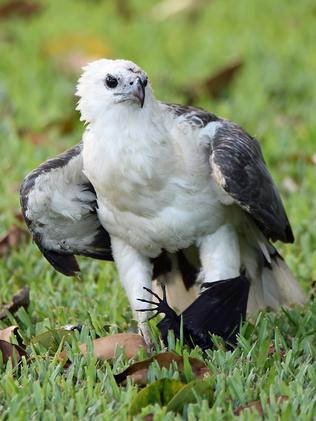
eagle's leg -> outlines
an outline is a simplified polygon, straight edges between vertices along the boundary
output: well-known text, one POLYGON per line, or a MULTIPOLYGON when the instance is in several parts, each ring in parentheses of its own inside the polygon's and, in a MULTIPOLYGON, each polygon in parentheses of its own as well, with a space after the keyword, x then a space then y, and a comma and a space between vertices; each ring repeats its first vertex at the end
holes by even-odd
POLYGON ((182 314, 185 331, 190 335, 192 343, 198 345, 204 349, 211 346, 210 334, 215 334, 222 337, 227 343, 231 343, 235 342, 241 321, 245 318, 249 291, 249 282, 241 273, 241 262, 239 240, 237 233, 232 225, 228 224, 220 226, 217 231, 200 239, 199 246, 201 265, 201 270, 198 281, 201 283, 201 292, 199 296, 182 314))
POLYGON ((202 268, 199 279, 201 286, 201 292, 198 298, 178 316, 168 305, 164 293, 164 298, 156 303, 156 312, 166 314, 165 318, 157 324, 166 343, 168 330, 174 330, 176 337, 180 338, 180 322, 182 317, 183 336, 184 342, 191 346, 199 345, 203 350, 212 346, 210 334, 215 334, 222 337, 229 345, 235 342, 241 321, 245 319, 249 289, 249 281, 240 272, 240 254, 238 237, 233 227, 228 224, 219 228, 214 234, 204 237, 200 241, 200 257, 202 268))
POLYGON ((151 287, 152 279, 152 264, 149 259, 141 254, 129 245, 116 237, 111 237, 111 243, 113 256, 117 267, 120 279, 129 300, 130 305, 133 311, 135 319, 137 320, 138 328, 139 333, 143 336, 145 341, 149 347, 152 343, 151 336, 147 321, 151 311, 152 311, 152 305, 149 300, 150 300, 151 296, 147 289, 151 287), (147 311, 145 312, 138 312, 139 304, 138 298, 146 300, 145 306, 147 311))

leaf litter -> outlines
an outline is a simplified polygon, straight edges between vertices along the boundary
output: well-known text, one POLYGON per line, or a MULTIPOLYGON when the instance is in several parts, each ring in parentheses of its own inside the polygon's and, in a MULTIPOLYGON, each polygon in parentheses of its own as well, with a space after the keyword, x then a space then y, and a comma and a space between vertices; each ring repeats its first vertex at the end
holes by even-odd
POLYGON ((4 3, 0 6, 0 19, 5 20, 12 18, 18 17, 23 18, 28 18, 40 12, 42 8, 40 3, 35 1, 21 0, 12 0, 4 3))
POLYGON ((192 86, 192 84, 189 86, 182 89, 184 95, 185 95, 187 104, 190 105, 194 104, 201 96, 208 96, 216 99, 221 95, 226 88, 230 85, 237 74, 241 69, 243 67, 244 63, 242 59, 238 59, 229 63, 224 67, 220 69, 214 73, 206 77, 192 86))
POLYGON ((5 365, 10 359, 15 365, 20 362, 23 356, 27 356, 24 346, 21 339, 18 335, 18 326, 13 325, 1 330, 0 331, 0 360, 2 354, 2 361, 5 365), (12 340, 17 343, 11 343, 12 340))
MULTIPOLYGON (((173 352, 164 352, 153 356, 152 357, 142 361, 134 363, 121 373, 114 376, 114 377, 118 384, 122 384, 126 383, 127 377, 130 377, 136 384, 143 385, 147 384, 147 377, 149 368, 152 363, 156 362, 160 368, 168 368, 174 363, 176 364, 180 373, 184 373, 185 367, 185 361, 183 357, 173 352)), ((210 375, 211 374, 210 370, 204 362, 196 358, 189 357, 188 360, 191 367, 192 372, 196 378, 202 378, 206 375, 210 375)))
POLYGON ((3 305, 1 310, 0 313, 0 320, 2 320, 6 318, 8 312, 12 314, 14 314, 18 309, 22 307, 26 309, 28 308, 30 300, 29 295, 30 291, 28 287, 25 287, 19 291, 13 296, 12 301, 13 302, 3 305))
MULTIPOLYGON (((28 232, 23 228, 20 227, 18 223, 14 223, 9 229, 9 230, 0 236, 0 257, 3 257, 7 255, 11 250, 19 247, 23 240, 29 236, 28 232)), ((17 222, 18 222, 19 218, 19 215, 16 215, 17 222)))
MULTIPOLYGON (((146 359, 132 364, 124 371, 113 377, 119 385, 125 385, 128 377, 136 384, 145 387, 138 392, 130 404, 129 413, 132 416, 140 413, 143 408, 151 404, 156 404, 166 407, 166 410, 180 414, 188 403, 196 403, 205 400, 211 405, 214 400, 214 377, 205 362, 197 358, 189 357, 185 351, 182 356, 172 352, 162 352, 146 359), (148 370, 152 364, 156 364, 161 368, 169 369, 173 364, 177 366, 178 371, 182 377, 182 380, 163 378, 148 384, 148 370), (187 375, 189 366, 191 375, 187 375)), ((122 349, 128 359, 134 358, 141 348, 147 349, 143 337, 134 333, 119 333, 112 335, 98 338, 92 341, 93 355, 96 360, 113 360, 117 355, 118 350, 122 349)), ((18 334, 18 326, 13 325, 0 330, 0 352, 3 364, 11 360, 14 366, 20 363, 23 357, 29 357, 26 351, 26 347, 22 342, 18 334)), ((45 349, 53 348, 57 349, 64 344, 64 339, 69 335, 74 336, 74 332, 82 329, 82 325, 67 325, 58 329, 52 329, 32 338, 31 344, 41 344, 45 349)), ((264 411, 261 402, 257 400, 240 406, 234 410, 234 414, 239 416, 246 410, 258 412, 263 417, 264 411)), ((6 305, 8 309, 16 311, 17 303, 24 305, 29 302, 29 288, 25 288, 13 297, 12 304, 6 305)), ((70 367, 68 351, 63 351, 57 355, 57 359, 63 362, 64 368, 70 367)), ((84 357, 88 354, 88 344, 82 343, 77 347, 84 357)), ((276 397, 277 405, 281 404, 289 398, 284 395, 276 397)), ((271 355, 276 352, 273 343, 268 350, 271 355)), ((28 363, 32 363, 32 358, 27 358, 28 363)), ((267 404, 271 404, 268 399, 267 404)))

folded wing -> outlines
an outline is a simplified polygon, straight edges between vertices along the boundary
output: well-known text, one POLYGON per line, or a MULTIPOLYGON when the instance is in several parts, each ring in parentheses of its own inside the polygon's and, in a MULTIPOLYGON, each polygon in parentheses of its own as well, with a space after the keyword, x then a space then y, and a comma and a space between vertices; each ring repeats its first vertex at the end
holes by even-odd
POLYGON ((109 235, 99 222, 97 211, 96 195, 92 185, 83 173, 82 150, 82 143, 54 158, 47 161, 31 172, 23 181, 20 192, 21 207, 26 222, 33 236, 35 242, 48 261, 59 271, 65 275, 71 276, 80 270, 74 255, 82 255, 105 260, 112 260, 110 239, 109 235))
POLYGON ((210 162, 213 180, 244 210, 251 215, 254 220, 268 239, 274 240, 280 240, 284 242, 293 242, 294 238, 291 227, 284 209, 280 196, 268 171, 263 158, 260 147, 257 141, 238 126, 228 121, 224 121, 218 127, 210 144, 210 162))

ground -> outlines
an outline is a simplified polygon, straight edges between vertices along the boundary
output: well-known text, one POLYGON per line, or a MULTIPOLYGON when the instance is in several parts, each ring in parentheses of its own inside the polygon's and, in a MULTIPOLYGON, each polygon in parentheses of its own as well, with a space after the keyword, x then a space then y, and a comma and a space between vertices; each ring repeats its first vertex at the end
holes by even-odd
MULTIPOLYGON (((136 0, 125 2, 117 1, 42 1, 40 10, 33 9, 33 15, 2 17, 0 29, 0 233, 10 228, 19 209, 18 187, 25 174, 47 158, 77 143, 84 129, 75 108, 74 90, 80 64, 91 57, 131 58, 149 73, 157 97, 163 101, 184 103, 189 99, 184 90, 193 90, 206 78, 235 61, 243 62, 233 79, 214 98, 201 89, 194 103, 239 124, 259 139, 268 165, 279 188, 296 238, 294 245, 277 245, 307 294, 316 275, 316 148, 316 102, 315 3, 311 0, 292 0, 256 2, 251 0, 202 2, 200 7, 165 18, 151 8, 158 2, 136 0)), ((263 312, 254 323, 243 326, 239 343, 234 351, 225 352, 220 343, 204 357, 197 348, 191 354, 205 359, 213 374, 215 385, 215 400, 210 404, 203 402, 186 406, 176 419, 233 419, 233 411, 240 405, 259 398, 265 407, 266 419, 316 419, 315 302, 311 299, 304 309, 294 309, 276 314, 263 312), (275 398, 280 395, 289 396, 287 401, 277 405, 275 398), (277 352, 268 353, 273 342, 277 352)), ((41 331, 80 321, 84 326, 80 339, 124 331, 130 327, 131 311, 112 264, 81 259, 82 275, 77 279, 67 278, 55 272, 41 256, 35 245, 28 241, 0 259, 0 295, 2 303, 10 300, 14 292, 26 285, 30 287, 31 302, 27 312, 22 309, 12 319, 0 321, 0 329, 10 324, 17 324, 26 342, 41 331)), ((67 370, 45 355, 38 355, 32 365, 25 364, 18 373, 9 365, 1 368, 0 389, 0 418, 7 420, 45 419, 49 420, 98 419, 126 419, 130 402, 138 388, 130 383, 119 389, 111 376, 127 366, 128 362, 122 354, 112 364, 96 362, 92 357, 75 357, 74 363, 67 370)), ((157 405, 145 408, 144 413, 154 413, 156 420, 175 419, 173 415, 157 405)), ((164 373, 154 369, 151 381, 162 376, 177 378, 177 369, 164 373)), ((245 411, 240 419, 258 419, 258 414, 245 411)), ((183 352, 179 343, 176 350, 183 352)))

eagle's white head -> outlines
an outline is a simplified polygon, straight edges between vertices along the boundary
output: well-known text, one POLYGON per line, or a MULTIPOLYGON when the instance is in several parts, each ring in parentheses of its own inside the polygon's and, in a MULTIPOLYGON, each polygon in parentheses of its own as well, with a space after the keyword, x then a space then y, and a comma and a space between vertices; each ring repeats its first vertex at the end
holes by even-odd
POLYGON ((141 112, 142 108, 147 108, 152 99, 152 91, 148 82, 148 78, 145 72, 133 62, 125 60, 119 60, 101 59, 90 63, 83 69, 83 73, 78 81, 76 95, 80 98, 77 107, 81 114, 81 120, 91 123, 97 119, 104 117, 105 113, 112 114, 117 112, 122 114, 123 110, 130 112, 141 112))

